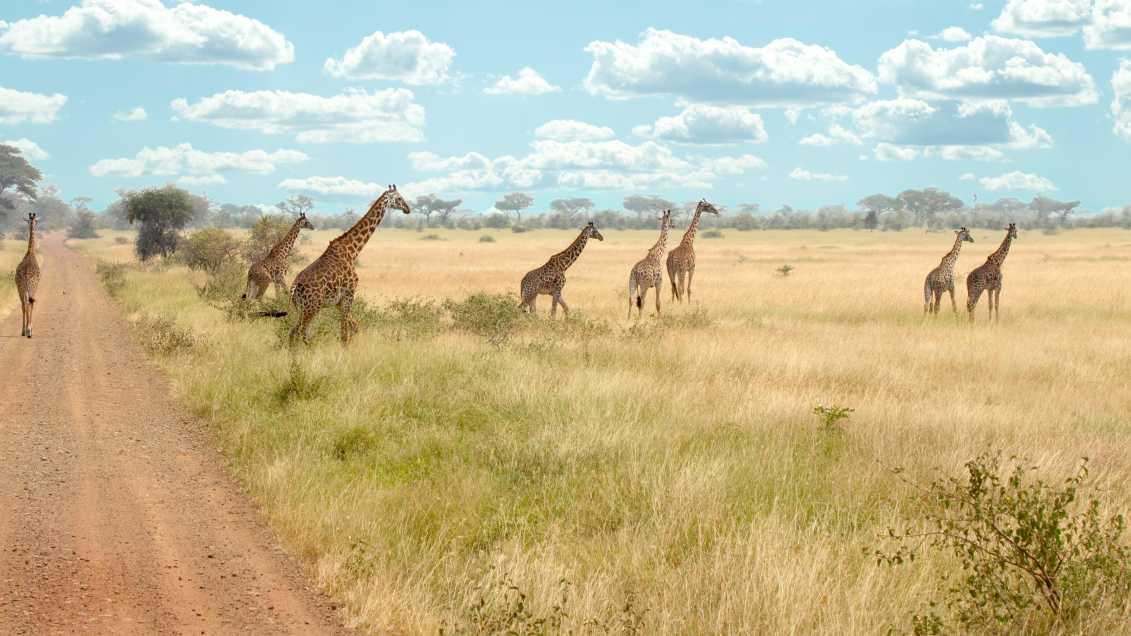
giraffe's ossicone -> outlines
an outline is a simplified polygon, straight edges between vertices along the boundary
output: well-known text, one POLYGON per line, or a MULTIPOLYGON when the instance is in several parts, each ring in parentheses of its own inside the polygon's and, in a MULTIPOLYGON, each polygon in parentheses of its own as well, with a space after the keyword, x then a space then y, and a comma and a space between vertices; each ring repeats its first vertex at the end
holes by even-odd
POLYGON ((593 222, 589 222, 581 231, 577 238, 564 250, 552 256, 544 265, 528 272, 522 279, 520 287, 521 302, 520 307, 523 311, 535 312, 537 295, 548 295, 552 296, 551 317, 556 315, 557 306, 561 305, 564 312, 568 317, 569 309, 562 296, 562 291, 566 282, 565 272, 578 258, 584 249, 590 237, 603 242, 603 237, 593 222))
POLYGON ((412 209, 393 184, 374 201, 365 215, 352 227, 336 239, 332 240, 322 255, 296 276, 291 291, 292 303, 298 315, 289 339, 292 345, 301 334, 304 343, 309 343, 309 331, 313 319, 323 307, 335 305, 339 308, 341 320, 341 340, 344 345, 349 343, 351 337, 358 329, 357 321, 351 315, 358 279, 356 271, 356 261, 361 251, 383 218, 387 209, 391 207, 408 214, 412 209))
POLYGON ((36 253, 37 242, 36 233, 38 222, 36 213, 31 213, 26 220, 28 224, 28 245, 26 254, 15 270, 15 281, 22 312, 22 320, 21 337, 32 338, 32 329, 33 315, 37 298, 36 294, 41 276, 41 272, 36 253))

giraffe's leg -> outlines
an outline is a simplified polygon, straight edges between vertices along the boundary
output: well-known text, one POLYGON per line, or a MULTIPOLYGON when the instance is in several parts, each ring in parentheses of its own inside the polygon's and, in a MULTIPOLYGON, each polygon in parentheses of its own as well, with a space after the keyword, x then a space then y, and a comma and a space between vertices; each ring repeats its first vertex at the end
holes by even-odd
POLYGON ((941 307, 942 289, 938 289, 933 291, 933 297, 932 314, 936 316, 939 312, 941 307))
POLYGON ((641 286, 637 290, 637 294, 636 303, 638 311, 638 319, 642 317, 642 307, 647 295, 649 288, 641 286))
POLYGON ((289 335, 289 344, 293 346, 300 334, 305 345, 310 343, 310 330, 313 320, 317 313, 318 308, 310 309, 299 306, 296 302, 296 308, 300 310, 299 316, 289 335))
POLYGON ((952 306, 952 310, 955 315, 957 315, 957 310, 955 298, 954 287, 952 283, 948 288, 950 299, 952 306))
POLYGON ((659 317, 661 312, 661 300, 662 282, 657 281, 655 285, 655 296, 656 316, 659 317))
POLYGON ((636 297, 637 286, 636 285, 635 276, 630 274, 630 279, 628 283, 628 311, 627 318, 631 320, 631 313, 636 297))
POLYGON ((32 338, 33 330, 33 319, 35 307, 34 290, 29 290, 27 293, 26 330, 26 337, 32 338))
POLYGON ((341 316, 341 339, 344 346, 349 344, 352 335, 358 331, 359 327, 357 321, 351 315, 352 304, 354 300, 354 290, 348 289, 343 291, 338 306, 341 316))
POLYGON ((21 331, 20 336, 25 338, 28 334, 28 304, 25 297, 25 294, 21 291, 20 295, 21 311, 21 331))
POLYGON ((968 293, 967 308, 969 319, 972 323, 974 320, 974 311, 983 290, 980 286, 976 286, 972 287, 968 287, 968 293))
POLYGON ((995 293, 992 288, 987 291, 987 301, 989 314, 989 318, 992 319, 994 312, 994 307, 995 293))
POLYGON ((1000 301, 1001 287, 999 286, 994 292, 994 305, 995 321, 1000 321, 1000 301))
MULTIPOLYGON (((690 304, 691 302, 691 289, 693 276, 694 272, 694 268, 689 268, 686 273, 687 276, 686 281, 686 287, 684 287, 687 302, 690 304)), ((681 279, 681 287, 683 287, 683 282, 681 279)))
POLYGON ((558 295, 555 293, 551 295, 551 308, 550 315, 551 319, 556 317, 556 313, 559 300, 558 295))
POLYGON ((678 274, 669 267, 669 280, 671 288, 671 302, 675 303, 680 300, 680 291, 677 285, 677 278, 678 274))
POLYGON ((287 289, 287 285, 284 278, 281 274, 274 278, 274 282, 276 295, 276 300, 282 299, 288 297, 287 289))
POLYGON ((558 304, 562 307, 563 311, 565 317, 568 317, 569 313, 569 308, 559 292, 557 299, 558 304))

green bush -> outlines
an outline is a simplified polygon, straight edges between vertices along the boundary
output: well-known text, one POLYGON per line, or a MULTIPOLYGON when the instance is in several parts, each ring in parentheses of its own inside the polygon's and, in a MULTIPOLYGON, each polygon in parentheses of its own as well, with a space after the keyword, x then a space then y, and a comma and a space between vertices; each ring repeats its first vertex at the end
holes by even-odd
POLYGON ((1033 467, 1013 457, 1010 466, 1003 466, 1000 453, 982 455, 966 463, 964 477, 941 478, 920 489, 924 493, 927 506, 922 529, 888 533, 901 545, 892 553, 876 551, 879 562, 894 565, 912 562, 921 549, 950 555, 961 570, 957 576, 940 578, 939 596, 925 613, 911 617, 916 634, 965 633, 1046 633, 1055 628, 1075 634, 1090 611, 1104 604, 1116 604, 1114 611, 1124 616, 1131 606, 1131 548, 1123 540, 1125 523, 1122 515, 1104 515, 1097 497, 1082 500, 1080 490, 1088 473, 1086 458, 1075 473, 1057 486, 1032 477, 1033 467))
POLYGON ((724 234, 720 230, 716 229, 707 229, 702 234, 703 239, 719 239, 724 238, 724 234))
POLYGON ((420 240, 425 241, 441 241, 446 240, 437 234, 431 233, 420 237, 420 240))
POLYGON ((280 403, 286 404, 295 401, 305 401, 324 396, 327 392, 328 386, 328 381, 326 377, 311 373, 304 364, 298 360, 292 359, 289 367, 287 376, 276 392, 276 396, 280 403))
POLYGON ((443 306, 450 313, 454 327, 458 329, 487 337, 493 344, 500 344, 512 335, 519 325, 522 315, 517 300, 510 295, 480 292, 468 296, 465 300, 458 302, 449 299, 445 301, 443 306))
POLYGON ((98 238, 96 227, 96 219, 95 214, 87 210, 82 210, 77 213, 75 221, 68 227, 67 234, 67 238, 78 239, 85 239, 98 238))
POLYGON ((837 406, 826 407, 826 406, 819 405, 814 407, 813 414, 819 419, 822 432, 831 433, 842 432, 841 422, 849 419, 854 411, 852 408, 837 406))
POLYGON ((170 316, 142 314, 134 324, 134 328, 139 340, 144 348, 151 354, 159 356, 167 356, 191 350, 196 343, 196 339, 190 330, 180 327, 170 316))
POLYGON ((240 242, 226 230, 215 228, 205 228, 195 232, 181 242, 178 249, 178 257, 180 261, 192 270, 202 271, 212 274, 235 260, 240 248, 240 242))
POLYGON ((496 239, 493 236, 484 234, 479 237, 478 242, 483 243, 495 243, 496 239))
POLYGON ((128 265, 120 263, 114 263, 106 261, 99 261, 96 265, 96 272, 107 292, 112 297, 117 297, 125 287, 126 279, 126 273, 130 268, 128 265))
POLYGON ((443 308, 430 300, 409 298, 411 299, 394 299, 375 313, 372 326, 386 336, 398 341, 406 339, 432 337, 442 330, 443 308))
MULTIPOLYGON (((247 239, 243 243, 240 248, 240 253, 247 262, 253 263, 265 257, 274 247, 289 231, 295 220, 282 215, 264 215, 252 226, 247 239)), ((298 254, 298 250, 292 250, 287 259, 290 266, 297 266, 303 263, 304 259, 298 254)))

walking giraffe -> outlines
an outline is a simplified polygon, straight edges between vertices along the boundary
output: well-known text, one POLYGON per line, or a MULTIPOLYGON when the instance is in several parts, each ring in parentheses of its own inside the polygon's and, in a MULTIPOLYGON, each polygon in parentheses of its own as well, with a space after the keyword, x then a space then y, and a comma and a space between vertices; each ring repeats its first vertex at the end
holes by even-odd
POLYGON ((32 321, 37 289, 40 280, 41 272, 36 254, 37 241, 35 235, 35 231, 38 223, 36 214, 31 212, 26 220, 28 224, 28 245, 26 254, 15 270, 15 281, 21 305, 22 315, 22 322, 21 337, 32 338, 32 321))
POLYGON ((704 199, 697 204, 693 217, 678 246, 670 251, 667 257, 666 265, 672 292, 672 301, 682 301, 685 292, 689 303, 691 299, 691 284, 696 264, 696 258, 693 245, 699 225, 702 212, 719 215, 718 210, 704 199))
POLYGON ((341 337, 343 345, 348 345, 351 337, 358 329, 357 321, 350 315, 358 279, 356 271, 356 259, 390 207, 401 210, 405 214, 411 213, 410 207, 394 185, 390 185, 386 191, 372 204, 366 214, 348 230, 330 243, 322 255, 296 276, 291 291, 292 302, 298 314, 296 322, 290 333, 291 344, 301 333, 304 343, 309 343, 309 328, 314 317, 324 306, 337 305, 341 318, 341 337))
POLYGON ((288 268, 288 258, 301 229, 315 229, 302 212, 289 230, 265 256, 251 265, 248 273, 246 289, 241 299, 257 300, 264 295, 268 286, 273 282, 276 290, 276 298, 286 297, 288 288, 285 278, 288 268))
POLYGON ((645 258, 634 265, 631 271, 628 283, 628 317, 631 318, 631 310, 634 304, 638 310, 638 319, 642 314, 642 304, 649 288, 655 288, 656 304, 656 315, 660 316, 660 297, 662 286, 662 275, 661 260, 666 249, 667 238, 671 225, 671 211, 666 209, 660 219, 661 227, 659 239, 648 252, 645 258))
POLYGON ((552 295, 551 317, 555 316, 559 303, 567 317, 570 309, 562 297, 562 290, 566 281, 565 272, 579 257, 591 237, 603 242, 603 237, 591 221, 581 231, 577 238, 564 250, 554 255, 543 265, 527 273, 522 279, 520 288, 521 300, 520 309, 536 314, 536 301, 539 294, 552 295))
POLYGON ((1000 296, 1003 278, 1001 267, 1009 251, 1012 241, 1018 237, 1015 223, 1010 223, 1006 229, 1006 235, 998 249, 989 256, 984 264, 970 272, 966 280, 968 296, 967 301, 967 308, 970 322, 974 320, 974 309, 983 291, 988 291, 988 298, 990 317, 995 320, 1000 320, 1000 296))
POLYGON ((953 311, 957 314, 954 291, 954 267, 963 243, 968 242, 974 242, 966 227, 961 227, 956 233, 956 239, 953 247, 943 258, 939 265, 927 275, 924 285, 924 314, 933 313, 937 315, 940 309, 942 294, 945 290, 949 293, 953 311))

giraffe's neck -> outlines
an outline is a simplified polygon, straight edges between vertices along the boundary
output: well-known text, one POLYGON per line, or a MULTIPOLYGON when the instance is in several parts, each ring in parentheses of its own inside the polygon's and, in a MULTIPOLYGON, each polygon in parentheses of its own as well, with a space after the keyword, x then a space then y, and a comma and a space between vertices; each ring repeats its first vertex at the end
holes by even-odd
POLYGON ((647 258, 654 261, 659 261, 665 250, 669 231, 670 229, 670 225, 666 223, 662 225, 660 236, 658 240, 648 253, 647 258))
POLYGON ((383 218, 390 198, 390 192, 386 192, 373 203, 365 215, 360 219, 347 231, 331 242, 330 247, 335 248, 352 261, 355 260, 383 218))
POLYGON ((993 263, 997 266, 1000 267, 1008 254, 1011 245, 1012 237, 1012 232, 1007 231, 1007 234, 1000 246, 995 252, 988 257, 988 261, 993 263))
POLYGON ((698 205, 691 221, 681 240, 680 246, 691 246, 696 236, 700 221, 702 212, 702 205, 698 205))
POLYGON ((567 269, 575 262, 582 252, 587 243, 590 234, 587 227, 579 235, 566 249, 551 257, 548 263, 551 267, 559 271, 563 271, 567 269))
POLYGON ((944 269, 953 269, 954 266, 962 246, 963 240, 962 234, 956 238, 955 244, 950 252, 949 252, 943 257, 941 265, 942 265, 944 269))
POLYGON ((29 232, 27 254, 34 256, 36 252, 37 246, 37 239, 36 239, 34 227, 29 224, 29 232))
POLYGON ((300 232, 303 219, 297 219, 285 236, 273 247, 268 256, 269 259, 285 261, 287 258, 300 232))

